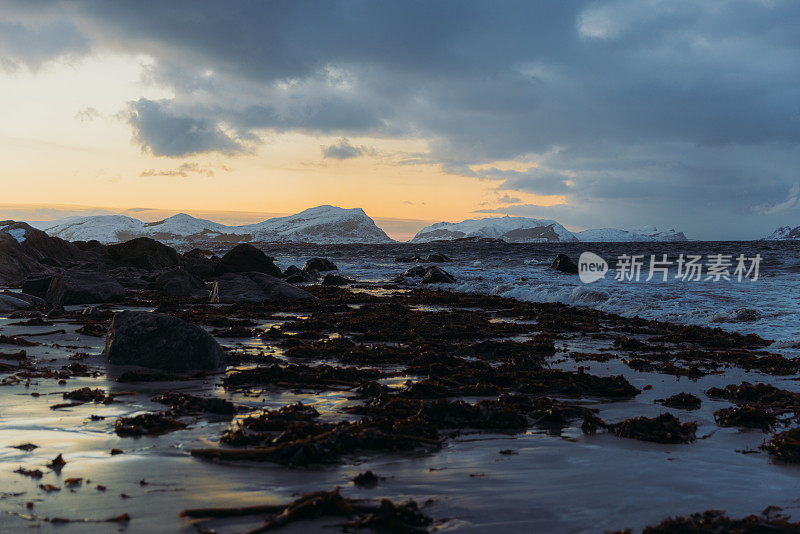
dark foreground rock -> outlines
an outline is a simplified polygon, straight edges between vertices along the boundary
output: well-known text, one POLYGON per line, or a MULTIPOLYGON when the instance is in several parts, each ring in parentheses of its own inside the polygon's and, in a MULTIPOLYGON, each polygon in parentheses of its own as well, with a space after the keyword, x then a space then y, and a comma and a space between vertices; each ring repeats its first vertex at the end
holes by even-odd
POLYGON ((216 275, 231 273, 257 272, 266 274, 278 278, 283 274, 270 257, 260 250, 249 244, 244 243, 238 245, 224 255, 217 264, 214 271, 216 275))
POLYGON ((213 337, 200 327, 164 314, 132 311, 124 311, 115 315, 107 335, 104 353, 110 363, 120 365, 135 365, 149 368, 173 371, 216 370, 225 364, 225 352, 213 337))
POLYGON ((561 272, 569 274, 578 274, 578 266, 570 257, 565 254, 558 254, 554 261, 551 264, 549 268, 554 269, 561 272))
POLYGON ((338 270, 337 266, 330 260, 323 258, 313 258, 306 261, 302 269, 303 271, 307 271, 314 270, 319 272, 323 272, 335 270, 338 270))
POLYGON ((125 297, 125 289, 117 280, 107 274, 95 271, 69 270, 56 275, 51 282, 46 294, 47 304, 63 306, 67 305, 104 303, 122 301, 125 297))
POLYGON ((245 272, 241 273, 229 273, 222 276, 217 279, 220 303, 256 303, 265 301, 284 300, 311 300, 316 299, 311 294, 280 279, 260 272, 245 272))

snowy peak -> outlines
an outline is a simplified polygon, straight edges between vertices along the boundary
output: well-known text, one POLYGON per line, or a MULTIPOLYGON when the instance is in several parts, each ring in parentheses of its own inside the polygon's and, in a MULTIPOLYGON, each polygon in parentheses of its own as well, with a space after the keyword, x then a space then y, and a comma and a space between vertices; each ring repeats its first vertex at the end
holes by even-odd
POLYGON ((576 241, 576 237, 559 223, 553 220, 505 216, 466 220, 459 223, 440 222, 424 228, 415 235, 411 242, 427 242, 439 240, 450 240, 476 237, 502 239, 508 242, 543 242, 576 241))
POLYGON ((766 237, 765 240, 800 240, 800 226, 793 228, 789 226, 785 226, 777 229, 769 236, 766 237))
POLYGON ((347 209, 331 206, 318 206, 290 216, 273 218, 256 224, 237 226, 230 226, 180 213, 160 221, 146 222, 130 217, 119 215, 109 215, 82 217, 72 217, 41 226, 49 235, 72 241, 84 241, 95 240, 105 243, 114 243, 145 236, 169 243, 182 244, 214 240, 227 242, 250 241, 326 243, 389 243, 393 242, 361 208, 347 209))
POLYGON ((625 230, 612 228, 594 229, 573 233, 557 222, 553 220, 505 216, 466 220, 459 223, 437 223, 420 230, 411 242, 427 242, 437 240, 449 240, 469 238, 490 238, 501 239, 507 242, 529 243, 540 242, 625 242, 648 241, 687 241, 685 234, 672 229, 662 231, 653 226, 648 226, 625 230))
POLYGON ((673 229, 661 231, 654 226, 643 227, 625 230, 612 228, 591 229, 575 233, 576 237, 581 241, 586 242, 628 242, 655 241, 659 242, 676 241, 686 241, 687 239, 683 232, 679 232, 673 229))
POLYGON ((348 209, 326 205, 305 210, 295 215, 273 218, 257 224, 234 227, 237 234, 252 234, 254 240, 323 243, 389 243, 393 242, 361 208, 348 209))

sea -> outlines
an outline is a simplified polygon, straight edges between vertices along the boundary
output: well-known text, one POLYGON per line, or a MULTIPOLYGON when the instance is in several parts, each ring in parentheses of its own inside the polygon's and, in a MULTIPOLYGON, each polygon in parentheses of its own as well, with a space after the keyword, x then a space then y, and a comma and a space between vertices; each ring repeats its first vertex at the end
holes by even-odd
POLYGON ((687 242, 589 243, 559 243, 437 242, 420 244, 358 245, 264 244, 259 247, 275 259, 277 265, 283 269, 291 265, 301 266, 310 257, 324 257, 335 261, 342 275, 364 282, 389 282, 414 265, 395 261, 400 257, 446 254, 453 262, 437 264, 454 276, 458 282, 439 286, 454 290, 510 297, 531 302, 556 302, 594 308, 623 315, 677 323, 709 326, 745 333, 753 333, 775 342, 771 348, 794 353, 800 346, 800 243, 785 241, 687 242), (549 268, 557 254, 566 254, 577 262, 584 252, 592 252, 609 263, 609 269, 605 276, 591 283, 583 283, 579 276, 565 274, 549 268), (685 264, 693 257, 698 270, 690 271, 685 264), (745 271, 737 273, 740 256, 745 271), (631 266, 639 263, 639 277, 631 266))

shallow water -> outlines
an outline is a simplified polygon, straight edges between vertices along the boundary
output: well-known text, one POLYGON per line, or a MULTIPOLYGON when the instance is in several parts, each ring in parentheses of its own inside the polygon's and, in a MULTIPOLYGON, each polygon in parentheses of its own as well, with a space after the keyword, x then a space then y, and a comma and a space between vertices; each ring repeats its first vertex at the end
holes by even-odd
MULTIPOLYGON (((165 408, 148 400, 165 388, 221 396, 245 405, 277 407, 300 400, 328 413, 349 401, 347 392, 303 394, 267 389, 254 396, 227 393, 211 378, 201 381, 134 384, 114 383, 118 368, 99 378, 72 378, 64 385, 45 379, 0 388, 3 403, 0 412, 0 532, 18 532, 33 526, 48 532, 196 532, 192 523, 177 516, 185 508, 247 505, 285 502, 304 492, 341 487, 344 495, 367 498, 416 499, 432 517, 442 521, 440 530, 458 532, 500 531, 593 532, 657 523, 668 516, 721 508, 734 516, 759 512, 770 504, 799 515, 800 468, 773 463, 759 448, 766 434, 716 426, 712 412, 730 403, 713 401, 701 394, 706 388, 744 381, 765 381, 793 391, 800 391, 799 382, 734 369, 694 381, 633 371, 615 359, 604 363, 588 362, 589 372, 600 375, 623 374, 637 387, 653 386, 632 400, 622 402, 580 401, 600 410, 599 416, 609 422, 642 415, 654 416, 667 410, 652 401, 683 391, 693 392, 704 400, 700 411, 669 410, 683 420, 698 420, 700 440, 688 445, 659 445, 602 434, 587 437, 574 425, 555 435, 539 429, 519 435, 463 434, 435 453, 366 454, 348 458, 342 465, 308 469, 291 469, 268 463, 214 463, 189 457, 190 448, 212 446, 230 422, 202 417, 190 419, 190 428, 155 438, 120 438, 112 432, 115 417, 165 408), (85 386, 100 387, 110 392, 134 392, 111 405, 91 404, 51 411, 63 392, 85 386), (36 521, 35 517, 106 518, 128 512, 132 519, 128 524, 82 523, 55 525, 36 521), (386 478, 373 490, 356 488, 350 481, 355 474, 369 469, 386 478), (12 472, 19 466, 44 470, 43 479, 36 481, 12 472), (43 466, 60 452, 68 462, 59 475, 43 466), (64 487, 63 479, 77 477, 92 480, 71 491, 64 487), (26 453, 10 447, 28 441, 40 446, 26 453), (59 486, 61 491, 48 494, 36 487, 41 483, 59 486), (121 448, 125 454, 110 456, 111 448, 121 448), (503 449, 514 449, 518 454, 500 455, 503 449), (105 416, 104 420, 90 421, 91 414, 105 416), (96 490, 98 483, 107 486, 106 492, 96 490)), ((65 328, 69 333, 36 338, 45 345, 27 348, 28 354, 58 369, 75 351, 95 354, 82 363, 105 371, 107 367, 98 355, 103 340, 74 333, 76 327, 62 322, 53 327, 19 327, 0 317, 0 329, 5 335, 65 328)), ((219 532, 238 532, 261 523, 262 519, 253 517, 207 523, 219 532)), ((608 343, 578 338, 556 344, 566 351, 597 351, 608 343)), ((287 527, 286 532, 331 531, 327 526, 342 522, 336 519, 326 519, 287 527)), ((573 369, 578 365, 560 354, 553 357, 555 367, 573 369)))

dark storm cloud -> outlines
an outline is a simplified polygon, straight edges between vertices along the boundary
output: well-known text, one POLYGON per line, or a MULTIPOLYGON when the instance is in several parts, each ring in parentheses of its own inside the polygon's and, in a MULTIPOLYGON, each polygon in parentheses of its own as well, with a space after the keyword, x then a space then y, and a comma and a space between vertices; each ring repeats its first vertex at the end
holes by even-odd
POLYGON ((609 225, 627 216, 624 226, 649 223, 677 225, 699 237, 715 230, 726 233, 716 237, 757 237, 800 216, 799 203, 791 200, 800 160, 800 100, 796 97, 800 78, 800 3, 792 0, 756 1, 620 0, 531 3, 469 1, 381 2, 364 1, 288 2, 237 1, 105 2, 37 2, 48 20, 60 20, 80 30, 80 37, 27 50, 37 26, 31 3, 11 1, 0 20, 15 27, 20 38, 0 55, 13 62, 34 62, 91 44, 92 49, 144 53, 157 60, 148 76, 174 89, 172 102, 132 102, 131 124, 138 142, 156 155, 178 156, 209 151, 236 153, 268 132, 299 131, 347 136, 423 137, 430 140, 431 151, 405 163, 439 163, 447 172, 500 180, 501 194, 514 190, 567 196, 569 205, 549 211, 572 219, 564 223, 609 225), (531 161, 537 169, 521 173, 473 171, 472 167, 510 158, 531 161))
POLYGON ((88 42, 72 22, 64 18, 52 19, 47 18, 42 21, 26 24, 10 21, 4 21, 0 14, 0 66, 4 66, 6 70, 15 70, 23 66, 36 70, 45 62, 58 57, 83 54, 89 50, 88 42))
POLYGON ((369 147, 359 146, 352 145, 346 138, 342 138, 336 143, 332 145, 322 147, 323 158, 341 159, 339 160, 354 158, 373 152, 369 147))
POLYGON ((140 99, 129 104, 126 119, 133 129, 135 139, 141 144, 142 148, 157 156, 178 157, 191 154, 215 151, 227 154, 234 154, 244 151, 243 145, 231 137, 210 121, 187 116, 176 115, 166 109, 164 104, 146 99, 140 99))

